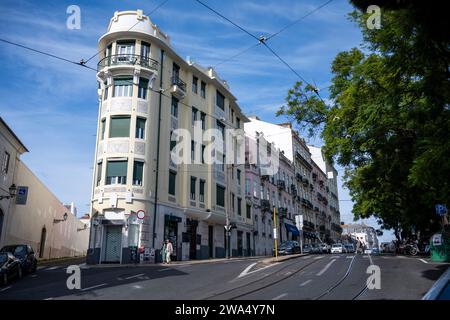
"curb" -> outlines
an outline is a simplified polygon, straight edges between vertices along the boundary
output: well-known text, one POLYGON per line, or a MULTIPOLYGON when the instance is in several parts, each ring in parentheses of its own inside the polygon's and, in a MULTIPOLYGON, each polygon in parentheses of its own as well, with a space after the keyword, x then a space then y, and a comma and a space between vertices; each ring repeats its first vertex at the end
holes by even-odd
POLYGON ((282 262, 293 259, 309 255, 308 253, 304 253, 302 254, 298 254, 281 256, 277 258, 273 257, 266 259, 261 262, 265 263, 275 263, 282 262))
POLYGON ((440 295, 448 284, 450 280, 450 267, 447 268, 447 269, 434 284, 429 290, 422 298, 422 300, 438 300, 438 299, 440 295))

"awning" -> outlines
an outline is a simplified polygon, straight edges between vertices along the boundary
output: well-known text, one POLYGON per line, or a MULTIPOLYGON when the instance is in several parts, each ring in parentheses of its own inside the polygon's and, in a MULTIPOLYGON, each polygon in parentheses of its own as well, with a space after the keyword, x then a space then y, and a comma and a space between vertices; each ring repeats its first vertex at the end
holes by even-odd
POLYGON ((287 231, 292 233, 292 235, 297 236, 301 235, 300 234, 299 231, 296 226, 285 223, 285 224, 287 231))

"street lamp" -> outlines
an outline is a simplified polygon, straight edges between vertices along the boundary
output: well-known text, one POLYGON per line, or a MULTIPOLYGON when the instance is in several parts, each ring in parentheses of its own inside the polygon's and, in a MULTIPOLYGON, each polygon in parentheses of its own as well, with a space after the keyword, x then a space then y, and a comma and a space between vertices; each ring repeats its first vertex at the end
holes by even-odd
POLYGON ((12 184, 9 188, 9 195, 7 196, 0 196, 0 200, 14 198, 16 196, 17 192, 17 188, 15 184, 12 184))
POLYGON ((64 212, 63 219, 54 219, 53 222, 54 223, 62 222, 67 220, 68 216, 67 211, 65 214, 64 212))

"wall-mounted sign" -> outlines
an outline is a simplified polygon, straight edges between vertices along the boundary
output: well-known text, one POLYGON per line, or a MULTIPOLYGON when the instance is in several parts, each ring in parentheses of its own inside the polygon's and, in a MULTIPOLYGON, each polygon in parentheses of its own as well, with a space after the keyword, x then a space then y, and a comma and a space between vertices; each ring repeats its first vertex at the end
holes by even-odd
POLYGON ((140 219, 144 219, 145 217, 145 211, 143 210, 138 210, 137 213, 137 218, 140 219))
POLYGON ((19 186, 17 190, 16 199, 16 204, 21 205, 26 205, 28 193, 28 187, 26 186, 19 186))

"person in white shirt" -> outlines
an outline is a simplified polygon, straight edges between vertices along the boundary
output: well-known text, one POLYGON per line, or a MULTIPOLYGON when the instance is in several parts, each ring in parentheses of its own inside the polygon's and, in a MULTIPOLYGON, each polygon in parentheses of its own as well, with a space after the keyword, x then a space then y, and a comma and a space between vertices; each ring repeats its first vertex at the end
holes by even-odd
POLYGON ((172 244, 169 239, 166 239, 165 251, 166 255, 166 263, 169 264, 171 263, 171 256, 173 252, 173 248, 172 244))

